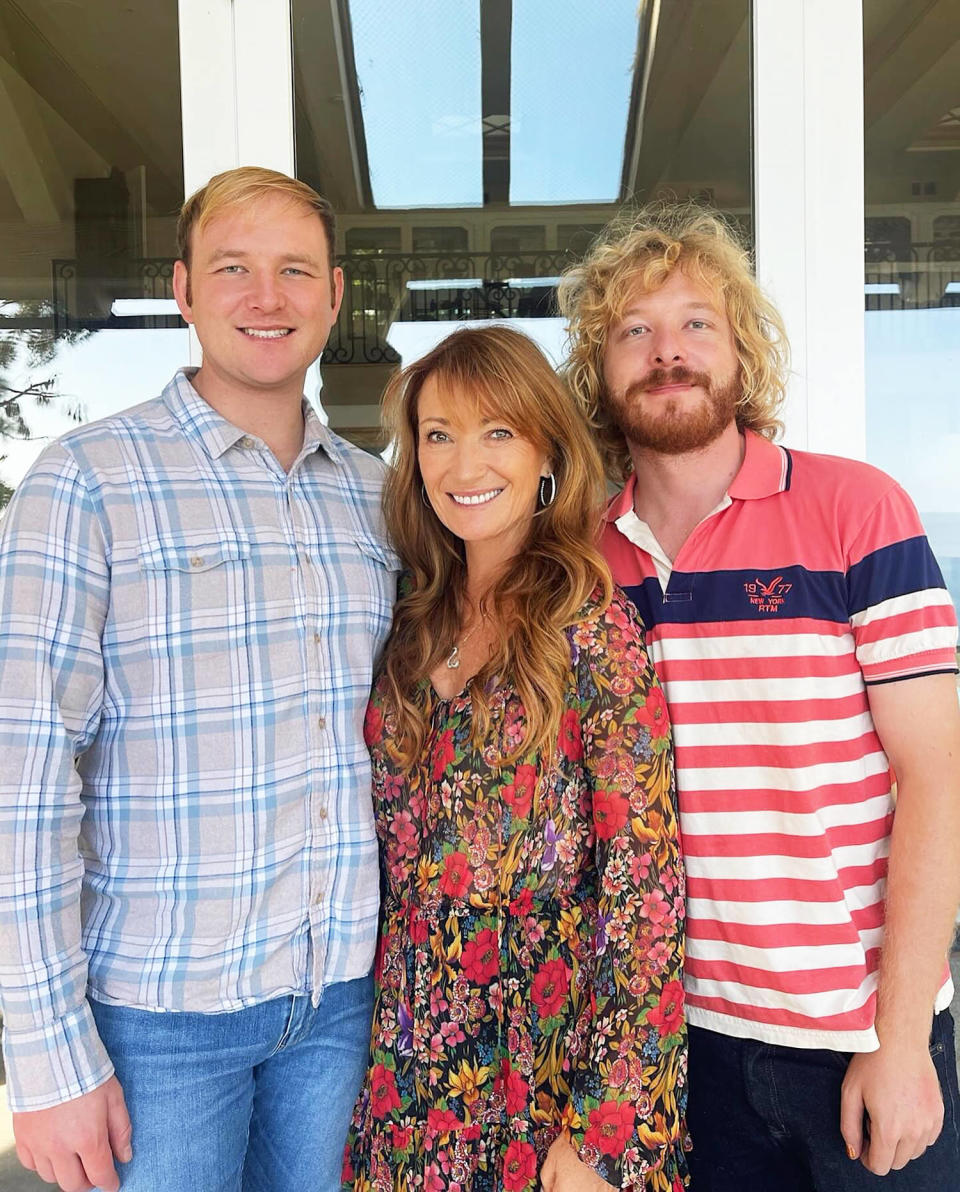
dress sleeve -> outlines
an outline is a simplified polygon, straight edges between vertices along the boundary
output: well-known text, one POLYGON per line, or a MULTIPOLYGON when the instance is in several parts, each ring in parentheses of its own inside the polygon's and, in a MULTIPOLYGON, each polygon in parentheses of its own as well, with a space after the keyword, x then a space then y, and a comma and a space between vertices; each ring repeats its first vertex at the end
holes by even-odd
POLYGON ((591 789, 598 914, 595 934, 592 1026, 572 1081, 572 1141, 582 1160, 612 1186, 636 1192, 672 1192, 685 1186, 686 1037, 682 976, 683 952, 684 880, 679 843, 670 728, 665 700, 646 653, 642 628, 634 608, 618 590, 600 618, 577 629, 573 638, 580 700, 579 715, 585 765, 591 789))
POLYGON ((80 903, 83 868, 77 841, 82 812, 81 781, 74 760, 91 744, 99 723, 103 691, 101 639, 108 599, 109 568, 96 510, 75 462, 58 445, 48 449, 20 485, 0 525, 0 827, 0 989, 9 1098, 13 1111, 42 1109, 90 1092, 114 1072, 98 1034, 86 996, 87 958, 81 947, 80 903))

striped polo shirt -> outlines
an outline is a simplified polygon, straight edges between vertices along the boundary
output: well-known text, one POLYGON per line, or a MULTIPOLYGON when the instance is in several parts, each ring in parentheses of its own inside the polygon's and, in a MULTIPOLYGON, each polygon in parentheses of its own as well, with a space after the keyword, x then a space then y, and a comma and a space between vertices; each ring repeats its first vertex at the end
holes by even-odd
MULTIPOLYGON (((698 1027, 779 1044, 853 1051, 878 1047, 874 1024, 889 841, 893 815, 892 774, 869 712, 867 685, 956 670, 956 616, 912 501, 890 477, 864 463, 784 449, 748 431, 743 464, 720 505, 694 529, 672 564, 634 508, 634 478, 608 506, 603 545, 615 579, 635 602, 646 625, 649 649, 666 694, 673 724, 688 900, 686 977, 688 1020, 698 1027)), ((937 998, 938 1011, 950 1002, 949 979, 937 998)))

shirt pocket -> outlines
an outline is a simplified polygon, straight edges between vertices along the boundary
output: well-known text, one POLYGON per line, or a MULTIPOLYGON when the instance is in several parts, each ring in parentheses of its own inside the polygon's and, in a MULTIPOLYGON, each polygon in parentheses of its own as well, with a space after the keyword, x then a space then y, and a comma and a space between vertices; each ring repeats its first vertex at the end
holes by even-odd
POLYGON ((382 648, 391 627, 399 575, 402 565, 398 555, 387 545, 373 538, 358 535, 350 541, 343 565, 347 571, 344 595, 349 605, 359 608, 366 615, 367 627, 374 639, 376 651, 382 648))
POLYGON ((222 651, 225 645, 234 645, 243 634, 248 600, 246 564, 250 556, 250 543, 236 539, 217 542, 209 540, 194 541, 156 539, 141 543, 138 560, 143 589, 145 627, 150 653, 158 656, 222 651))

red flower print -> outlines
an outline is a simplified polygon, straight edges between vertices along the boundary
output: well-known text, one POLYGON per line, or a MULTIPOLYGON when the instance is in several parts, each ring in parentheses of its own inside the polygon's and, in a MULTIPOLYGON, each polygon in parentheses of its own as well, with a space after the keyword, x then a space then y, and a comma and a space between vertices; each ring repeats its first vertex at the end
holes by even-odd
POLYGON ((525 917, 531 911, 533 904, 533 893, 529 887, 524 887, 516 897, 509 903, 509 910, 512 915, 518 917, 525 917))
POLYGON ((528 818, 531 809, 536 780, 536 769, 533 765, 525 764, 517 767, 513 782, 501 789, 501 797, 511 808, 515 817, 520 818, 528 818))
POLYGON ((600 839, 609 839, 622 829, 627 821, 629 810, 629 800, 617 791, 606 789, 599 789, 594 792, 593 805, 594 822, 597 835, 600 839))
POLYGON ((430 1132, 441 1134, 448 1133, 459 1128, 462 1123, 453 1111, 448 1109, 444 1110, 433 1108, 429 1108, 427 1112, 427 1127, 430 1132))
POLYGON ((412 1140, 412 1127, 408 1125, 401 1127, 395 1124, 391 1126, 392 1136, 393 1147, 402 1151, 408 1148, 412 1140))
POLYGON ((570 760, 579 760, 583 755, 580 719, 575 709, 568 709, 564 714, 561 720, 558 744, 564 755, 570 760))
POLYGON ((345 1148, 342 1166, 341 1179, 341 1183, 352 1184, 355 1180, 355 1173, 351 1162, 349 1144, 345 1148))
POLYGON ((384 716, 382 710, 371 700, 367 706, 364 721, 363 732, 365 744, 369 747, 381 739, 384 716))
POLYGON ((382 1119, 386 1117, 396 1109, 400 1107, 401 1102, 396 1085, 394 1073, 385 1067, 382 1063, 378 1063, 372 1068, 370 1076, 371 1112, 375 1118, 382 1119))
POLYGON ((647 1022, 660 1030, 662 1034, 667 1036, 676 1034, 682 1026, 684 1013, 684 992, 682 983, 678 980, 674 980, 667 983, 661 993, 659 1004, 647 1014, 647 1022))
POLYGON ((662 689, 656 686, 651 688, 648 692, 643 706, 636 709, 634 716, 637 723, 644 725, 649 729, 651 737, 655 740, 664 738, 668 735, 670 726, 667 705, 662 689))
POLYGON ((504 1093, 506 1105, 506 1112, 511 1116, 519 1115, 526 1105, 529 1091, 529 1085, 519 1072, 512 1067, 508 1058, 502 1061, 500 1072, 495 1082, 495 1088, 504 1093))
POLYGON ((444 861, 444 869, 439 881, 439 888, 444 894, 457 898, 463 898, 470 886, 470 871, 468 858, 465 853, 459 851, 446 855, 444 861))
POLYGON ((432 762, 432 777, 434 781, 440 781, 447 767, 455 759, 455 750, 453 742, 453 729, 448 729, 438 738, 434 747, 432 762))
POLYGON ((558 1014, 569 993, 570 972, 565 963, 558 958, 545 962, 535 975, 532 985, 531 996, 541 1018, 548 1018, 558 1014))
POLYGON ((463 973, 470 982, 477 985, 487 985, 497 973, 499 964, 497 933, 494 929, 488 928, 479 932, 476 937, 464 945, 461 958, 463 973))
POLYGON ((584 1135, 585 1144, 594 1146, 602 1153, 612 1157, 621 1157, 634 1128, 635 1114, 633 1107, 628 1103, 618 1104, 612 1101, 606 1101, 589 1113, 589 1126, 584 1135))
POLYGON ((535 1148, 529 1143, 519 1139, 513 1139, 508 1145, 504 1156, 503 1169, 503 1186, 506 1192, 521 1192, 529 1187, 537 1177, 537 1164, 535 1148))
POLYGON ((427 939, 429 935, 429 922, 425 917, 416 912, 412 912, 409 917, 409 930, 411 942, 415 945, 423 944, 427 939))

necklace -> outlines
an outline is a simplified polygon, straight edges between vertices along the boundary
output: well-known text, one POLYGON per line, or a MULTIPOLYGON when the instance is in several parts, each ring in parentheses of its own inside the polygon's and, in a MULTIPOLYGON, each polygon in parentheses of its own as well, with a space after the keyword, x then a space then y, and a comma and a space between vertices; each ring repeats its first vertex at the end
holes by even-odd
POLYGON ((460 655, 461 649, 467 642, 477 629, 483 622, 485 618, 481 615, 480 619, 474 623, 474 624, 462 638, 459 643, 455 642, 446 661, 447 668, 452 669, 458 669, 461 664, 460 655))

